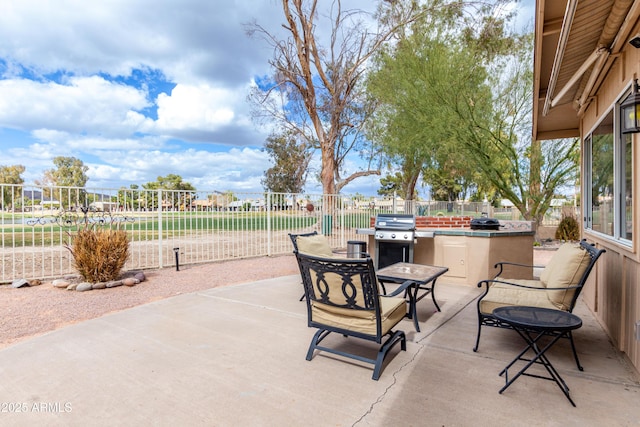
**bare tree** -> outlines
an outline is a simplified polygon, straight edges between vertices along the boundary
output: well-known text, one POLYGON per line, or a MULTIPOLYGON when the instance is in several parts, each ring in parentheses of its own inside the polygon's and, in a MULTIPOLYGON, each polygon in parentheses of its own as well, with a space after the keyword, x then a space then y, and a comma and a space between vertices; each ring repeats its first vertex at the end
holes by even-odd
POLYGON ((285 22, 283 26, 287 38, 282 39, 256 22, 248 26, 248 35, 258 35, 273 47, 274 53, 270 62, 274 75, 258 83, 249 98, 254 102, 256 117, 270 120, 299 136, 321 153, 321 166, 320 177, 324 194, 335 194, 357 177, 380 174, 379 167, 373 166, 374 150, 363 135, 363 128, 375 105, 367 99, 362 85, 368 60, 402 26, 411 20, 415 9, 414 2, 382 2, 378 10, 378 16, 386 18, 377 21, 371 16, 357 10, 343 10, 341 0, 334 0, 325 16, 318 9, 319 0, 282 0, 285 22), (355 151, 369 160, 368 168, 343 176, 346 155, 355 151), (320 23, 329 27, 326 47, 322 45, 322 31, 328 31, 320 23), (367 25, 367 17, 372 25, 367 25))

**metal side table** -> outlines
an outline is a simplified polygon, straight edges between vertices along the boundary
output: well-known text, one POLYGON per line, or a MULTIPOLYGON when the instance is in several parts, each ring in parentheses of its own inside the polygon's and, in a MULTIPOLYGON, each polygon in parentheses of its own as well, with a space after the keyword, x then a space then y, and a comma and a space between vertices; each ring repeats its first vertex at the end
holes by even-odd
POLYGON ((432 299, 437 311, 441 311, 435 297, 435 287, 437 279, 442 275, 448 271, 448 267, 443 267, 400 262, 381 269, 376 272, 377 276, 386 294, 386 289, 383 283, 395 283, 399 284, 409 280, 415 282, 408 291, 409 295, 409 309, 408 318, 413 319, 414 325, 417 332, 421 332, 418 321, 416 303, 431 293, 432 299), (423 291, 420 295, 419 291, 423 291))
POLYGON ((495 318, 510 325, 526 341, 527 346, 500 372, 500 376, 505 375, 505 386, 500 389, 499 394, 507 389, 516 379, 522 375, 543 379, 555 381, 558 386, 573 406, 576 406, 569 394, 569 389, 565 382, 549 360, 545 354, 561 337, 569 337, 571 331, 582 327, 582 320, 577 316, 568 312, 545 308, 519 306, 498 307, 492 312, 495 318), (531 374, 526 372, 534 363, 542 364, 550 376, 531 374), (510 379, 508 371, 517 361, 524 361, 529 362, 510 379), (538 347, 538 342, 545 335, 553 338, 542 348, 538 347), (532 359, 522 358, 530 349, 536 354, 532 359))

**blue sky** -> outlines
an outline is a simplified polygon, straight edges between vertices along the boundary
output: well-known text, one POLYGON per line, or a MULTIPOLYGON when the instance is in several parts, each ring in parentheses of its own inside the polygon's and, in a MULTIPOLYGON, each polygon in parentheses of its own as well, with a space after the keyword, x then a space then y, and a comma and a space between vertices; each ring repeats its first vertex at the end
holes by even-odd
MULTIPOLYGON (((253 123, 246 98, 255 78, 270 73, 268 62, 272 51, 263 41, 246 37, 243 25, 255 20, 266 28, 277 30, 283 21, 280 0, 100 0, 0 0, 0 161, 0 165, 22 164, 27 168, 23 176, 27 184, 42 179, 43 171, 53 167, 52 159, 57 156, 74 156, 88 165, 89 187, 114 188, 155 181, 158 176, 177 174, 200 190, 261 192, 260 181, 269 165, 269 157, 261 150, 268 133, 253 123)), ((374 195, 379 187, 379 177, 357 180, 345 188, 344 192, 374 195)), ((347 8, 373 8, 371 0, 342 0, 347 8)), ((533 0, 525 0, 520 20, 532 21, 533 0)), ((311 192, 322 191, 312 170, 306 189, 311 192)), ((346 164, 351 173, 358 168, 358 159, 354 157, 346 164)))

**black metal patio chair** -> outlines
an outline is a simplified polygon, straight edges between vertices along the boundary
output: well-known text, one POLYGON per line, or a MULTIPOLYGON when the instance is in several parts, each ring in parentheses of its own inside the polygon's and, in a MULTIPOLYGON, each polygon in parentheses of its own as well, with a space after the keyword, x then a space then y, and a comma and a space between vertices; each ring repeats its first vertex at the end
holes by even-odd
POLYGON ((308 317, 308 326, 318 329, 312 340, 305 359, 311 360, 316 349, 375 365, 372 379, 379 379, 385 357, 395 344, 401 343, 401 350, 406 350, 406 339, 404 331, 392 329, 406 316, 406 299, 401 296, 412 283, 409 280, 389 295, 380 295, 372 258, 341 259, 316 257, 295 251, 305 292, 308 317), (376 357, 367 357, 336 348, 321 345, 322 341, 333 332, 349 337, 357 338, 374 342, 380 345, 376 357))
MULTIPOLYGON (((566 243, 559 248, 542 272, 539 280, 511 279, 502 277, 504 267, 532 269, 539 266, 533 266, 507 262, 499 262, 494 266, 499 270, 494 279, 480 281, 476 286, 485 288, 477 302, 478 326, 476 342, 473 351, 478 350, 482 326, 498 327, 511 329, 510 325, 500 321, 492 314, 495 308, 507 306, 529 306, 553 309, 572 312, 580 294, 596 262, 606 250, 597 248, 583 239, 580 244, 566 243)), ((583 370, 579 362, 572 333, 567 334, 570 340, 573 353, 578 369, 583 370)))

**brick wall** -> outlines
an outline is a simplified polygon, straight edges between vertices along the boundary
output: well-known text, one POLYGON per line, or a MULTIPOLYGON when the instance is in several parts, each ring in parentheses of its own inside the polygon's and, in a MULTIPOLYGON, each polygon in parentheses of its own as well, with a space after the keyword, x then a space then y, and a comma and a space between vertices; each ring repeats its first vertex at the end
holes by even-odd
MULTIPOLYGON (((455 217, 439 216, 431 216, 427 217, 423 216, 416 216, 416 228, 468 228, 472 219, 472 216, 459 216, 455 217)), ((375 217, 371 217, 370 222, 371 228, 375 227, 375 217)))

